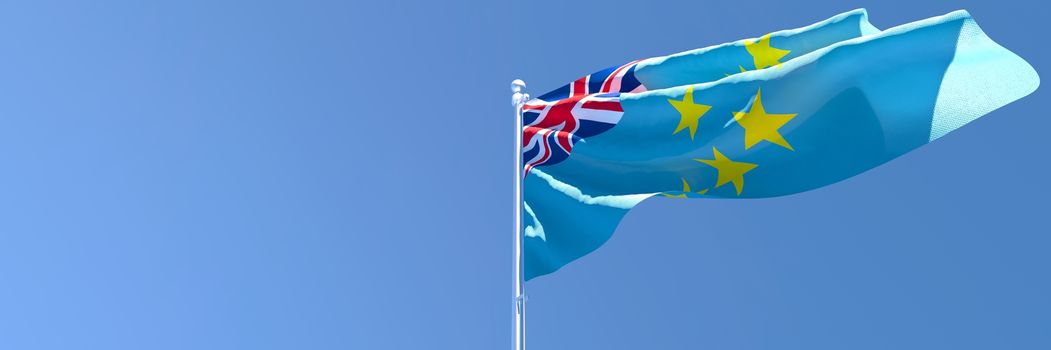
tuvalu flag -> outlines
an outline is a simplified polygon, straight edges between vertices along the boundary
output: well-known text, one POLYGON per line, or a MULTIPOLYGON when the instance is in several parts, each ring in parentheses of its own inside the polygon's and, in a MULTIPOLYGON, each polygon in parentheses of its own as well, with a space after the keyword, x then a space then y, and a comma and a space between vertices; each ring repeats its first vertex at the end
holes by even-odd
POLYGON ((527 279, 550 273, 606 243, 626 211, 652 195, 676 198, 751 198, 787 195, 828 185, 858 174, 930 142, 1006 104, 1030 94, 1040 83, 1036 73, 1026 61, 992 41, 965 10, 880 31, 870 24, 864 10, 853 10, 813 25, 663 57, 641 60, 599 71, 526 103, 523 109, 523 160, 526 172, 523 193, 524 272, 527 279))

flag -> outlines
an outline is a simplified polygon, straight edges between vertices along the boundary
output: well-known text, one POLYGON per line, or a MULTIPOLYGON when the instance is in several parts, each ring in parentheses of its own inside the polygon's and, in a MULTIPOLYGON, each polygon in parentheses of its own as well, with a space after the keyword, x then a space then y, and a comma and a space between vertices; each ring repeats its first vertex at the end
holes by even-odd
POLYGON ((550 273, 598 248, 610 238, 624 214, 639 202, 654 196, 673 198, 757 198, 787 195, 825 186, 856 175, 928 143, 992 111, 1033 92, 1040 82, 1035 70, 1021 58, 992 41, 965 10, 880 31, 868 23, 865 10, 855 10, 806 27, 662 57, 640 60, 594 73, 526 103, 523 109, 523 205, 524 271, 526 280, 550 273))
POLYGON ((535 166, 556 164, 567 158, 574 144, 581 139, 606 131, 620 120, 619 92, 637 92, 712 81, 743 71, 766 68, 778 59, 790 59, 837 42, 878 31, 868 20, 866 10, 854 10, 802 28, 772 33, 761 38, 699 49, 648 60, 640 67, 641 60, 602 70, 580 78, 573 82, 530 101, 524 107, 523 154, 525 173, 535 166), (754 56, 750 53, 768 46, 773 37, 786 49, 775 52, 777 57, 772 60, 770 55, 754 56), (645 86, 639 79, 646 80, 645 86))

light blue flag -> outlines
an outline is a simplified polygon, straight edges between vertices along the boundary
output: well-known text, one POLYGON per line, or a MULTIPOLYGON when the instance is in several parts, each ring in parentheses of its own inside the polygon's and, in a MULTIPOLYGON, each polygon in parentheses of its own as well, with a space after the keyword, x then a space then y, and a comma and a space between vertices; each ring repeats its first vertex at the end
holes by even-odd
POLYGON ((740 72, 765 68, 777 62, 761 55, 757 58, 749 52, 763 47, 773 40, 784 55, 778 59, 783 62, 817 50, 841 41, 879 32, 868 20, 868 14, 863 8, 834 16, 826 20, 804 27, 770 33, 759 38, 747 39, 646 60, 635 69, 635 76, 650 90, 714 81, 740 72))
POLYGON ((524 182, 524 265, 526 280, 552 272, 606 243, 625 213, 644 199, 657 195, 678 198, 751 198, 787 195, 824 186, 859 174, 925 144, 1037 89, 1039 78, 1029 63, 989 39, 965 10, 880 31, 867 23, 864 11, 853 11, 808 27, 669 56, 638 61, 592 74, 528 103, 524 109, 523 157, 527 172, 524 182))

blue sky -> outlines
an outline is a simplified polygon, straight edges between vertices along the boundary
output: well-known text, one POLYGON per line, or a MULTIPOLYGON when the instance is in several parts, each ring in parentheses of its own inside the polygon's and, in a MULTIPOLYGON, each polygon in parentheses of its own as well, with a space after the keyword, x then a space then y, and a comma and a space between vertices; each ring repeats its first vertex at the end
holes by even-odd
MULTIPOLYGON (((508 82, 521 77, 535 96, 588 72, 639 58, 661 55, 805 25, 857 7, 867 7, 874 25, 884 28, 965 8, 989 36, 1045 72, 1051 51, 1041 42, 1046 6, 1028 1, 884 1, 871 4, 830 1, 781 2, 615 1, 454 2, 222 1, 38 1, 0 4, 0 349, 497 349, 510 346, 510 279, 513 125, 508 82)), ((868 173, 823 189, 784 198, 741 201, 646 201, 630 213, 608 245, 562 270, 529 283, 529 345, 535 349, 717 348, 722 349, 1045 349, 1051 347, 1050 235, 1046 222, 1051 166, 1047 165, 1045 88, 935 142, 868 173)))

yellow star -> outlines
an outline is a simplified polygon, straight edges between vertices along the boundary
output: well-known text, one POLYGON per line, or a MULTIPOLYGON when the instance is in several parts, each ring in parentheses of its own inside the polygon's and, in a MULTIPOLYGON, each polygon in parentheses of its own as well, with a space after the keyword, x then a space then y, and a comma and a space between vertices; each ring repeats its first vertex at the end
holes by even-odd
POLYGON ((759 39, 758 41, 746 42, 744 47, 753 58, 755 69, 763 69, 768 67, 780 65, 779 60, 790 53, 790 50, 786 50, 775 48, 770 46, 770 34, 767 34, 759 39))
MULTIPOLYGON (((683 189, 681 194, 674 195, 667 193, 663 193, 664 196, 670 198, 687 198, 687 193, 691 192, 691 188, 685 178, 682 178, 683 189)), ((708 189, 704 189, 695 193, 704 195, 703 194, 707 193, 708 189)))
POLYGON ((716 168, 718 175, 716 184, 716 188, 726 184, 732 182, 739 196, 742 192, 744 184, 744 174, 756 168, 756 164, 741 162, 735 162, 728 158, 717 150, 717 148, 713 147, 714 160, 700 159, 694 159, 694 160, 716 168))
POLYGON ((779 129, 796 116, 796 114, 767 114, 763 106, 760 95, 761 90, 757 90, 757 94, 751 107, 748 112, 734 112, 733 115, 738 124, 742 126, 745 130, 744 140, 746 149, 750 148, 761 141, 768 141, 794 151, 793 147, 788 143, 778 131, 779 129))
POLYGON ((698 104, 693 102, 692 86, 687 89, 682 101, 671 99, 667 100, 681 114, 681 119, 677 127, 673 133, 673 135, 688 127, 689 128, 691 140, 693 139, 696 132, 699 119, 702 116, 712 107, 708 105, 698 104))

